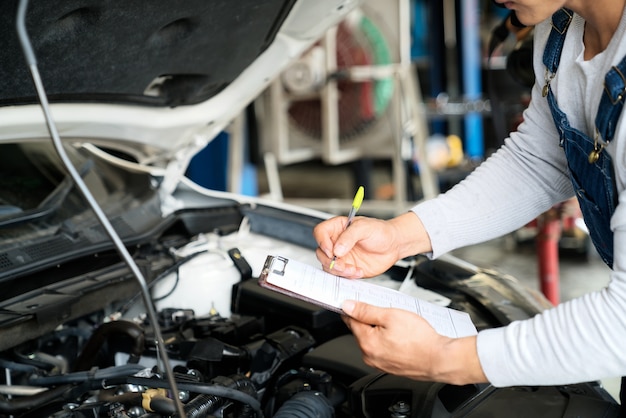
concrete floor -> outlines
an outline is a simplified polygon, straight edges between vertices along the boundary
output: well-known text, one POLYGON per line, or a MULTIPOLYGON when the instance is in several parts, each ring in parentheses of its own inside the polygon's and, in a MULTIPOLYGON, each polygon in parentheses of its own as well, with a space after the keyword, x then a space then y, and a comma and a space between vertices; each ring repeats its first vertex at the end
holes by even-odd
MULTIPOLYGON (((332 213, 343 214, 347 213, 356 188, 354 165, 328 166, 316 161, 280 167, 278 171, 284 201, 312 207, 332 213)), ((520 231, 514 234, 481 244, 456 250, 453 254, 480 267, 491 268, 515 277, 530 288, 540 290, 536 249, 532 235, 527 237, 529 231, 520 231)), ((591 245, 586 255, 562 252, 559 256, 559 274, 560 302, 566 301, 588 292, 602 288, 608 283, 610 270, 601 260, 591 245)), ((390 217, 405 210, 397 206, 390 194, 393 182, 392 171, 389 165, 382 162, 371 165, 371 175, 367 180, 372 191, 369 197, 376 198, 374 202, 364 202, 361 214, 383 217, 390 217), (388 208, 387 212, 380 208, 388 208)), ((259 194, 269 194, 270 189, 266 171, 261 167, 257 173, 259 194)), ((619 392, 619 379, 610 379, 602 382, 608 391, 617 399, 619 392)), ((410 175, 414 190, 420 195, 419 177, 410 175)), ((406 202, 406 208, 412 206, 414 202, 406 202)))

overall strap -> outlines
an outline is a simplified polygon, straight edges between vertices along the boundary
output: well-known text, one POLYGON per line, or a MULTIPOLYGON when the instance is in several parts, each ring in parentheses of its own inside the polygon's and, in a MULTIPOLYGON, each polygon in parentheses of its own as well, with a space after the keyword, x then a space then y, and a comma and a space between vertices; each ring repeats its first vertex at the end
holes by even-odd
POLYGON ((568 9, 563 8, 552 15, 552 27, 543 56, 543 62, 547 70, 551 73, 556 73, 560 60, 561 52, 565 39, 566 32, 573 17, 573 12, 568 9))
POLYGON ((612 140, 615 132, 615 128, 618 122, 624 104, 626 93, 626 56, 617 65, 612 67, 610 71, 606 74, 604 84, 604 93, 601 99, 595 121, 596 127, 602 139, 607 143, 612 140))
MULTIPOLYGON (((617 65, 612 67, 605 77, 604 90, 595 120, 596 127, 601 138, 606 142, 612 141, 614 135, 616 126, 619 120, 626 97, 626 55, 617 65)), ((560 62, 561 52, 565 39, 566 32, 573 18, 573 11, 563 8, 556 12, 552 17, 552 27, 543 56, 543 62, 547 70, 552 74, 556 73, 560 62)))

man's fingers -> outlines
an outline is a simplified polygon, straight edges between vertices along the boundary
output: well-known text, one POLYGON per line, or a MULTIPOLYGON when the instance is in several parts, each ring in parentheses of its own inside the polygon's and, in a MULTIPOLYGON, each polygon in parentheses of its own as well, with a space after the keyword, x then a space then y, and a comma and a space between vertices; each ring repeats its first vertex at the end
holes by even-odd
POLYGON ((343 302, 341 309, 352 318, 365 324, 374 325, 382 325, 381 319, 381 308, 376 307, 368 304, 351 300, 348 300, 343 302))
POLYGON ((317 258, 323 265, 328 264, 330 259, 332 259, 332 251, 326 248, 319 246, 316 250, 316 256, 317 258))
POLYGON ((349 316, 345 315, 341 315, 341 318, 342 320, 351 331, 352 328, 352 323, 353 321, 349 316))

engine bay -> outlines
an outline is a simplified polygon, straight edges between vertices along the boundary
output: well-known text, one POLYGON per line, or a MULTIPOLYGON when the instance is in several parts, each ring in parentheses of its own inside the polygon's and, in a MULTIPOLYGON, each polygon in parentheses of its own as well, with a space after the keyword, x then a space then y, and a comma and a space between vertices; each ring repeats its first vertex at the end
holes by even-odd
MULTIPOLYGON (((610 411, 617 406, 597 383, 561 387, 497 389, 488 385, 454 386, 431 382, 418 382, 382 373, 363 364, 358 346, 337 313, 261 288, 256 281, 267 254, 279 254, 315 264, 314 249, 258 233, 251 224, 271 223, 267 208, 245 208, 242 222, 234 232, 215 230, 186 235, 211 214, 195 212, 193 219, 174 224, 156 241, 136 247, 134 257, 147 275, 160 327, 178 387, 178 394, 172 394, 159 366, 157 343, 137 288, 124 265, 105 253, 63 268, 67 279, 3 302, 1 366, 5 371, 0 391, 0 416, 27 417, 84 417, 145 418, 177 416, 174 396, 181 400, 187 417, 432 417, 477 416, 501 412, 518 402, 524 417, 530 404, 541 411, 538 416, 560 416, 571 407, 585 406, 592 414, 610 411)), ((542 309, 542 301, 522 288, 512 278, 476 268, 453 258, 436 261, 418 257, 401 262, 385 274, 372 279, 383 285, 410 292, 429 301, 468 312, 479 329, 494 326, 533 315, 542 309)))

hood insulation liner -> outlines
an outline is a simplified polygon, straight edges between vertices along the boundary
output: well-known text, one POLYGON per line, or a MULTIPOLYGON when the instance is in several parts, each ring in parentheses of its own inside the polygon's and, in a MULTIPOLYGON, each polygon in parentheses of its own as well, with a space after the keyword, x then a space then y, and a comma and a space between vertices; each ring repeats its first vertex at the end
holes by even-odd
MULTIPOLYGON (((26 23, 37 58, 40 73, 51 102, 86 102, 131 103, 159 106, 178 106, 202 102, 220 92, 263 52, 273 40, 296 0, 191 0, 181 1, 159 0, 152 1, 138 0, 32 0, 29 5, 26 23)), ((0 63, 0 105, 36 103, 35 91, 16 35, 17 0, 0 1, 0 63)))

